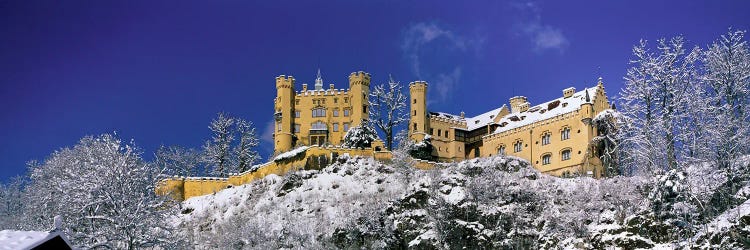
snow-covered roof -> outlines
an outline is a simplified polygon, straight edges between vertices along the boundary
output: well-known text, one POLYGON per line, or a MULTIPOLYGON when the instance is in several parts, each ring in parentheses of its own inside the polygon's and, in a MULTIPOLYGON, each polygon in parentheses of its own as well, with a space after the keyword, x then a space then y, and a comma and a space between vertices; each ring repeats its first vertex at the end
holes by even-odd
POLYGON ((526 111, 507 114, 496 123, 494 121, 503 108, 508 108, 505 104, 500 107, 472 117, 463 118, 457 115, 441 112, 430 112, 430 115, 440 118, 444 118, 451 119, 466 125, 466 128, 456 128, 470 131, 492 124, 502 125, 492 133, 498 133, 520 127, 563 114, 575 111, 580 109, 580 105, 586 102, 586 91, 588 91, 590 104, 595 101, 597 86, 594 87, 587 88, 577 92, 568 98, 562 97, 531 107, 526 111), (557 105, 552 104, 557 102, 557 105))
POLYGON ((496 123, 500 125, 493 133, 499 133, 527 125, 563 114, 572 112, 580 109, 580 106, 586 102, 586 93, 588 90, 589 102, 592 103, 595 101, 597 87, 592 87, 581 90, 575 93, 569 98, 562 97, 531 107, 526 111, 522 112, 511 113, 503 117, 496 123))
POLYGON ((472 130, 488 125, 488 124, 494 122, 492 121, 496 118, 495 116, 506 106, 504 105, 500 107, 481 114, 473 117, 469 118, 466 119, 467 126, 467 130, 471 131, 472 130))
POLYGON ((39 245, 56 237, 59 236, 69 245, 70 245, 66 238, 62 236, 59 232, 26 231, 2 230, 0 233, 0 250, 30 249, 39 246, 39 245))
POLYGON ((461 120, 465 118, 462 118, 458 115, 451 114, 443 112, 430 112, 430 115, 433 115, 439 117, 451 119, 457 120, 461 120))

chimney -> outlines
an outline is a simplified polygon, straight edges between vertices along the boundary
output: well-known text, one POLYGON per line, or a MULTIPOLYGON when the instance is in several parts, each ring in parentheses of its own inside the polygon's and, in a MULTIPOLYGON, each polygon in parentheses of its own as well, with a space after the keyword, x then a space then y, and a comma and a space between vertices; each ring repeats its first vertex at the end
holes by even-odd
POLYGON ((329 84, 329 88, 330 90, 334 90, 334 84, 329 84))
MULTIPOLYGON (((511 113, 517 113, 525 111, 522 107, 525 103, 528 103, 526 97, 524 96, 516 96, 511 98, 510 97, 509 103, 510 101, 511 109, 511 113)), ((526 105, 527 109, 530 104, 526 105)))
POLYGON ((303 83, 302 86, 302 91, 304 91, 302 92, 307 91, 308 87, 309 86, 305 83, 303 83))
POLYGON ((570 87, 563 90, 563 96, 564 98, 568 98, 572 96, 575 92, 575 87, 570 87))

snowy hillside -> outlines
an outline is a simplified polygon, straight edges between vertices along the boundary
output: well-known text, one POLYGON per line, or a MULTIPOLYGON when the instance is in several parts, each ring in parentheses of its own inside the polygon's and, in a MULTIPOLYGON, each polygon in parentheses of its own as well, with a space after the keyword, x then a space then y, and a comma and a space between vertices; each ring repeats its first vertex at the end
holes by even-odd
MULTIPOLYGON (((494 157, 464 161, 442 169, 427 171, 387 165, 365 158, 342 159, 320 171, 303 171, 283 176, 270 176, 260 181, 222 191, 214 195, 192 198, 183 203, 182 213, 175 220, 184 228, 188 228, 191 239, 198 248, 381 248, 517 248, 598 248, 602 247, 639 248, 666 248, 695 246, 700 243, 669 241, 658 232, 644 231, 643 227, 658 228, 662 225, 650 220, 651 203, 647 196, 655 190, 661 178, 618 177, 600 180, 585 177, 564 179, 540 174, 523 159, 494 157)), ((727 212, 735 215, 720 215, 711 224, 711 235, 730 230, 747 230, 748 206, 746 201, 742 206, 727 212), (745 221, 738 226, 738 217, 745 221)), ((704 247, 719 243, 702 240, 704 247)), ((701 234, 694 237, 695 242, 707 237, 701 234)), ((731 238, 722 244, 731 245, 731 238)))

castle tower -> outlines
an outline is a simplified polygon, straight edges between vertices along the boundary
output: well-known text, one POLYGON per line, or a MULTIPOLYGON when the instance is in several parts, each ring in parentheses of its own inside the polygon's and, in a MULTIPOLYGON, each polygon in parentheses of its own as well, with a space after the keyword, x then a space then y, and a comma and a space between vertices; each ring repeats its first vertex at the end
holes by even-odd
POLYGON ((371 79, 370 74, 362 71, 352 72, 349 77, 350 91, 350 96, 352 111, 351 120, 352 118, 352 126, 358 126, 364 120, 368 119, 369 89, 371 79))
POLYGON ((426 134, 426 130, 429 124, 428 114, 426 108, 426 104, 427 82, 423 81, 417 81, 409 83, 410 98, 409 102, 411 107, 409 115, 410 119, 410 123, 408 129, 410 138, 415 141, 419 141, 423 140, 426 134))
POLYGON ((291 149, 293 145, 293 130, 294 100, 295 96, 294 89, 295 79, 291 76, 287 76, 282 75, 275 78, 277 93, 274 108, 274 119, 275 123, 274 128, 274 145, 275 153, 285 152, 291 149))

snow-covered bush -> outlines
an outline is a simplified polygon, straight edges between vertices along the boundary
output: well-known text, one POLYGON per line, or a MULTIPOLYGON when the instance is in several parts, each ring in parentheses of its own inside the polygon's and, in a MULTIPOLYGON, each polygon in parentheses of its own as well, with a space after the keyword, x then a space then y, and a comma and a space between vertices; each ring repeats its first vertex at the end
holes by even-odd
POLYGON ((409 145, 408 150, 409 154, 413 157, 417 159, 428 160, 434 160, 432 153, 433 149, 433 145, 431 143, 431 135, 426 135, 422 141, 415 143, 409 145))
POLYGON ((370 124, 366 122, 362 122, 359 126, 355 126, 350 128, 345 135, 343 141, 343 146, 353 148, 369 148, 371 145, 371 143, 378 139, 376 131, 372 128, 370 124))

